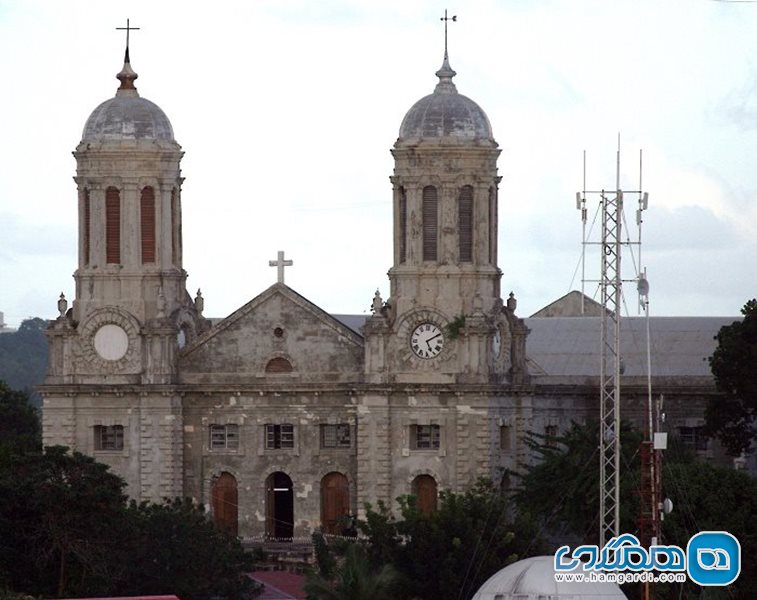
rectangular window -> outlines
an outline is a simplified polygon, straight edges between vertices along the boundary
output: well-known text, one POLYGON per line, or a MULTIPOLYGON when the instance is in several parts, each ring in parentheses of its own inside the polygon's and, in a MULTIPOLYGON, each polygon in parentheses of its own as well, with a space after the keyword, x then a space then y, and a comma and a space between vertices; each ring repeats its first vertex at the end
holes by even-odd
POLYGON ((557 446, 557 442, 555 438, 558 436, 558 425, 547 425, 544 429, 544 433, 545 437, 544 442, 545 445, 552 448, 557 446))
POLYGON ((506 425, 502 425, 499 429, 500 445, 500 449, 503 451, 510 451, 512 447, 512 431, 510 426, 506 425))
POLYGON ((119 451, 124 449, 124 427, 121 425, 116 425, 108 426, 98 425, 94 427, 95 445, 95 450, 100 451, 119 451))
POLYGON ((410 431, 410 445, 411 449, 416 450, 439 449, 440 445, 440 425, 412 425, 410 431))
POLYGON ((294 426, 291 424, 265 424, 266 436, 266 449, 290 449, 294 448, 294 426))
POLYGON ((351 432, 349 424, 325 424, 321 426, 321 448, 351 448, 351 432))
POLYGON ((210 449, 215 450, 237 450, 239 447, 239 426, 236 424, 212 424, 209 429, 210 433, 210 449))
POLYGON ((702 433, 702 427, 679 427, 678 432, 679 438, 683 445, 698 452, 705 452, 708 448, 708 437, 702 433))

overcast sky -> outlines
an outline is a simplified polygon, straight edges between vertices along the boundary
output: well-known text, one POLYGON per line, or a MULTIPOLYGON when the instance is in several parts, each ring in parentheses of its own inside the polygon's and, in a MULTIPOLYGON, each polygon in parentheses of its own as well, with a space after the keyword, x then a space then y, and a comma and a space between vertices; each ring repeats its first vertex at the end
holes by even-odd
MULTIPOLYGON (((376 287, 388 296, 387 270, 391 265, 391 149, 406 110, 434 87, 443 52, 442 2, 401 0, 208 2, 0 0, 0 73, 2 77, 0 157, 0 309, 12 327, 28 316, 54 317, 59 292, 73 298, 77 231, 74 149, 91 110, 115 93, 125 40, 114 28, 132 22, 131 57, 140 94, 163 107, 186 154, 183 161, 184 264, 191 294, 202 287, 207 316, 224 317, 270 286, 277 274, 267 263, 282 249, 295 261, 285 276, 287 284, 331 313, 366 313, 376 287)), ((617 136, 621 134, 621 188, 639 189, 639 149, 643 149, 643 189, 649 193, 649 210, 644 214, 642 261, 649 273, 652 315, 734 315, 757 290, 757 4, 693 0, 468 0, 447 7, 459 20, 450 26, 450 58, 457 88, 487 111, 500 147, 499 259, 503 295, 514 290, 524 317, 573 289, 580 289, 581 223, 574 196, 583 186, 582 152, 587 151, 587 188, 614 189, 617 136)), ((587 277, 597 277, 600 256, 592 249, 587 254, 587 277)), ((635 284, 625 286, 630 314, 636 314, 635 284)), ((624 257, 624 279, 635 278, 634 263, 624 257)), ((597 209, 597 198, 589 198, 589 222, 597 209)), ((633 223, 635 203, 626 215, 633 223)))

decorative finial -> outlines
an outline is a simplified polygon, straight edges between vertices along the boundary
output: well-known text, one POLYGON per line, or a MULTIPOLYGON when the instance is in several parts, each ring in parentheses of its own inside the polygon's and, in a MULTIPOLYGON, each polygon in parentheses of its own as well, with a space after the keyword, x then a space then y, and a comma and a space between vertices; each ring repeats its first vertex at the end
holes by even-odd
POLYGON ((196 310, 201 316, 204 309, 204 298, 202 297, 201 290, 198 288, 196 297, 194 301, 196 310))
POLYGON ((125 28, 117 27, 116 30, 126 30, 126 46, 124 60, 124 65, 121 71, 116 76, 121 83, 117 93, 126 90, 136 93, 136 89, 134 82, 138 77, 137 73, 133 71, 130 64, 129 49, 129 35, 131 30, 138 30, 141 28, 135 27, 130 27, 130 22, 127 17, 127 24, 125 28))
POLYGON ((372 303, 372 312, 376 315, 380 315, 383 307, 383 300, 380 294, 379 288, 377 289, 374 296, 372 303))
POLYGON ((517 307, 517 300, 514 295, 515 294, 511 291, 507 300, 507 308, 514 313, 517 307))
POLYGON ((57 303, 57 307, 59 312, 59 317, 61 318, 65 317, 66 312, 68 307, 68 303, 63 292, 61 292, 59 299, 57 303))
POLYGON ((436 76, 439 77, 440 81, 436 89, 437 92, 452 92, 457 91, 451 79, 457 74, 450 66, 448 54, 448 21, 457 22, 457 15, 449 16, 445 8, 445 15, 441 19, 444 23, 444 57, 442 67, 436 72, 436 76))

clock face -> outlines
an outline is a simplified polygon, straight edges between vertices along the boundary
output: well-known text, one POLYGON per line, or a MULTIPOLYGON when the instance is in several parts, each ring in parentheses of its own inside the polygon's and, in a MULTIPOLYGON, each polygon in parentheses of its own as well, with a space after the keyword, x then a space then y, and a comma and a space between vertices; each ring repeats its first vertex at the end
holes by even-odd
POLYGON ((129 343, 127 332, 118 325, 112 323, 101 326, 94 335, 94 347, 97 353, 102 359, 110 361, 117 361, 126 355, 129 343))
POLYGON ((440 354, 444 345, 444 338, 442 330, 435 324, 426 322, 419 325, 412 331, 410 338, 410 345, 413 352, 416 356, 425 359, 429 359, 434 358, 440 354))

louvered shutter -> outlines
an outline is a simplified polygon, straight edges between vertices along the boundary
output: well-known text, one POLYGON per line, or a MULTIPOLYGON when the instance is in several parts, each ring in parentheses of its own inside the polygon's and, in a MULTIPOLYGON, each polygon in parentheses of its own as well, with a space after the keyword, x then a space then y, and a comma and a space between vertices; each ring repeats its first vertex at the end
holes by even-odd
POLYGON ((109 264, 117 264, 121 263, 120 256, 120 194, 119 190, 113 187, 109 187, 106 191, 106 262, 109 264))
POLYGON ((90 197, 89 190, 85 188, 83 196, 83 225, 82 223, 83 231, 83 261, 84 265, 89 265, 90 261, 90 228, 91 216, 90 197))
POLYGON ((473 232, 473 190, 472 186, 464 186, 460 191, 458 202, 458 224, 459 246, 459 258, 460 262, 472 262, 473 232))
POLYGON ((142 263, 155 263, 155 258, 156 239, 155 234, 155 196, 153 187, 146 187, 142 189, 140 205, 141 237, 141 241, 142 263))
POLYGON ((423 261, 436 261, 438 254, 437 250, 438 246, 438 224, 437 191, 435 187, 431 186, 427 186, 423 188, 423 204, 422 208, 423 226, 423 261))
POLYGON ((401 187, 399 191, 399 239, 399 263, 406 263, 406 250, 407 228, 407 196, 405 188, 401 187))

